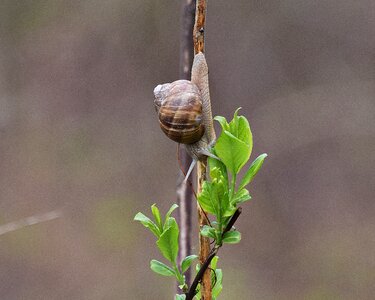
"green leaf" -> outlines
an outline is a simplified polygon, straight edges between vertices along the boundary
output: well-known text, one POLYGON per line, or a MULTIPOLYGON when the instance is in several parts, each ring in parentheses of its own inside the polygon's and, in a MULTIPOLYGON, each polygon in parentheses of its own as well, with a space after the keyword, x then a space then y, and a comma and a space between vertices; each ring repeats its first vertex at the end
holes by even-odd
POLYGON ((198 285, 196 294, 195 295, 193 299, 193 300, 197 300, 201 299, 201 296, 200 285, 198 285))
POLYGON ((215 269, 214 271, 216 275, 216 284, 213 286, 212 293, 213 300, 217 299, 217 298, 221 292, 223 287, 222 284, 223 278, 223 274, 221 269, 215 269))
POLYGON ((244 142, 249 145, 250 150, 250 154, 251 154, 253 146, 253 138, 249 122, 248 121, 244 116, 240 116, 238 119, 238 133, 237 137, 244 142))
MULTIPOLYGON (((222 178, 223 182, 225 186, 228 186, 228 178, 227 169, 224 164, 224 163, 216 159, 209 157, 208 160, 210 175, 211 179, 214 179, 216 177, 217 179, 222 178)), ((217 155, 215 151, 214 150, 214 154, 217 155)))
POLYGON ((238 111, 242 108, 238 108, 235 112, 233 118, 228 125, 229 125, 227 130, 233 134, 234 136, 238 137, 238 126, 239 122, 238 111))
POLYGON ((251 197, 248 190, 244 188, 242 188, 236 193, 231 201, 233 206, 235 206, 246 201, 251 199, 251 197))
POLYGON ((228 131, 223 131, 217 141, 214 149, 218 156, 229 170, 230 170, 232 174, 237 174, 243 166, 249 159, 251 150, 247 144, 236 137, 228 131))
POLYGON ((198 256, 196 255, 191 255, 186 257, 185 257, 181 263, 181 269, 182 273, 185 273, 188 269, 194 260, 198 258, 198 256))
POLYGON ((200 233, 202 236, 209 237, 215 239, 216 239, 216 233, 215 228, 212 227, 207 225, 204 225, 200 231, 200 233))
POLYGON ((219 169, 215 168, 211 171, 212 175, 212 182, 204 182, 202 189, 202 191, 198 196, 198 201, 203 210, 216 216, 217 222, 220 223, 222 222, 222 217, 233 214, 235 208, 230 204, 228 186, 223 182, 225 181, 220 174, 219 169))
POLYGON ((164 231, 167 227, 167 222, 170 217, 170 216, 175 209, 179 207, 178 206, 177 204, 173 204, 169 210, 168 211, 165 218, 164 229, 164 231))
POLYGON ((163 228, 160 212, 156 205, 157 204, 153 204, 151 207, 152 213, 155 219, 156 223, 159 228, 161 232, 163 232, 163 228))
POLYGON ((239 189, 241 189, 250 183, 253 179, 262 166, 263 163, 268 154, 265 153, 260 155, 252 162, 252 163, 242 179, 240 184, 239 189))
POLYGON ((229 231, 225 233, 223 239, 222 238, 223 243, 234 244, 239 243, 241 239, 241 233, 238 231, 229 231))
POLYGON ((236 207, 229 202, 229 197, 225 197, 226 200, 227 198, 227 202, 225 203, 225 207, 223 204, 222 208, 221 217, 231 217, 234 213, 236 211, 236 207))
POLYGON ((179 229, 175 219, 170 217, 169 220, 171 220, 170 222, 170 226, 161 234, 159 239, 156 243, 161 252, 166 259, 173 263, 176 261, 179 247, 178 243, 179 229))
POLYGON ((196 273, 198 273, 200 269, 200 267, 201 267, 199 263, 197 265, 196 263, 196 267, 195 270, 196 268, 196 273))
POLYGON ((211 261, 210 268, 211 266, 211 269, 215 270, 217 268, 217 264, 219 259, 219 256, 216 255, 211 261))
POLYGON ((236 112, 235 115, 232 121, 230 122, 229 127, 229 132, 230 132, 236 137, 247 144, 249 147, 251 152, 253 144, 252 135, 248 121, 244 116, 236 116, 236 112))
POLYGON ((221 269, 217 269, 217 263, 220 257, 216 256, 212 259, 210 266, 212 270, 211 276, 212 284, 212 299, 216 299, 219 295, 221 291, 223 288, 223 273, 221 269))
POLYGON ((229 125, 225 117, 221 116, 215 116, 214 119, 215 120, 219 122, 223 130, 227 130, 229 129, 229 125))
POLYGON ((152 270, 156 273, 165 276, 174 276, 176 275, 174 270, 168 266, 161 262, 156 260, 151 260, 150 265, 151 270, 152 270))
POLYGON ((221 176, 218 180, 216 178, 212 181, 214 196, 217 200, 217 214, 216 212, 217 221, 221 223, 222 221, 222 217, 232 210, 231 207, 229 199, 229 195, 228 186, 225 185, 221 176))
POLYGON ((229 129, 225 129, 230 132, 236 137, 247 144, 252 150, 252 134, 251 132, 249 123, 247 119, 243 116, 238 116, 238 113, 241 108, 238 108, 235 112, 232 120, 229 124, 229 129))
POLYGON ((186 295, 185 294, 181 294, 181 295, 176 294, 175 300, 185 300, 186 299, 186 295))
POLYGON ((150 219, 140 212, 136 214, 136 215, 134 218, 135 221, 139 221, 147 228, 158 238, 159 238, 161 233, 159 229, 155 223, 150 219))
POLYGON ((223 276, 222 271, 221 269, 217 269, 217 265, 219 257, 217 256, 215 256, 212 260, 210 265, 211 269, 215 272, 215 276, 212 272, 212 282, 214 283, 216 282, 215 286, 213 283, 212 287, 213 285, 212 295, 213 299, 216 299, 220 293, 222 289, 222 282, 223 276), (216 279, 215 277, 216 274, 216 279))
POLYGON ((218 200, 217 199, 216 194, 214 194, 212 183, 205 181, 203 184, 202 188, 202 192, 198 195, 198 201, 204 211, 212 214, 216 215, 217 211, 217 204, 218 200))
POLYGON ((222 132, 218 139, 214 148, 216 153, 226 166, 230 170, 232 174, 237 174, 249 158, 252 151, 253 143, 252 134, 248 120, 243 116, 238 116, 239 109, 237 109, 232 120, 229 124, 226 122, 225 118, 221 117, 215 118, 222 125, 222 132))

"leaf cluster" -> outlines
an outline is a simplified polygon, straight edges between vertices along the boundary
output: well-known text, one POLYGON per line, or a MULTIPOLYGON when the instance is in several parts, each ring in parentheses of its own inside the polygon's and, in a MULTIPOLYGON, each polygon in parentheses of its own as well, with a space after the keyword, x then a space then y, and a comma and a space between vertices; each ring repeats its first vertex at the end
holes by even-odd
POLYGON ((151 260, 150 267, 155 273, 165 276, 174 276, 179 283, 180 287, 184 292, 187 288, 187 285, 185 281, 185 277, 183 274, 188 270, 192 263, 197 257, 197 255, 192 255, 185 257, 182 261, 180 266, 178 266, 177 261, 179 246, 178 242, 179 236, 179 227, 174 217, 170 217, 172 213, 179 205, 173 204, 166 214, 163 221, 159 210, 155 204, 152 204, 151 209, 154 219, 154 221, 139 211, 134 218, 135 221, 139 221, 155 235, 157 239, 156 244, 162 255, 169 261, 170 265, 165 264, 155 259, 151 260))
POLYGON ((239 183, 237 183, 237 177, 241 170, 246 164, 249 161, 253 146, 253 141, 252 134, 248 120, 243 116, 238 115, 239 108, 237 109, 232 120, 228 123, 224 117, 220 116, 215 117, 222 127, 222 131, 212 151, 220 160, 212 158, 208 158, 209 170, 211 180, 204 182, 201 193, 198 196, 198 201, 204 211, 208 212, 216 217, 216 221, 211 223, 211 226, 206 225, 201 228, 201 235, 214 239, 217 245, 221 246, 223 242, 232 244, 237 243, 241 240, 241 233, 231 228, 227 232, 225 229, 231 217, 237 209, 238 205, 251 199, 248 189, 245 188, 253 179, 261 167, 268 154, 263 154, 257 157, 249 167, 239 183))
POLYGON ((221 269, 217 269, 217 252, 224 243, 233 244, 240 242, 241 238, 241 233, 235 229, 233 225, 241 213, 241 209, 238 205, 252 199, 246 186, 250 184, 262 166, 267 154, 261 154, 251 163, 239 181, 239 174, 242 169, 249 161, 253 146, 253 137, 248 120, 243 116, 238 116, 238 108, 229 124, 224 117, 218 116, 214 119, 220 123, 222 131, 211 151, 220 160, 209 157, 208 161, 210 180, 203 183, 202 190, 197 198, 200 206, 207 213, 211 214, 216 218, 208 225, 204 225, 200 230, 200 235, 214 239, 215 244, 207 260, 201 265, 196 266, 197 275, 189 289, 184 275, 198 255, 190 255, 183 259, 179 266, 177 262, 179 247, 178 241, 179 233, 179 227, 175 219, 170 215, 178 206, 174 203, 163 219, 159 210, 155 204, 151 206, 154 221, 139 212, 133 219, 140 222, 156 236, 156 244, 160 252, 168 262, 167 264, 154 259, 150 261, 150 267, 155 273, 165 276, 175 276, 183 293, 176 296, 175 300, 193 299, 200 299, 200 288, 199 283, 202 275, 209 267, 212 271, 212 299, 216 299, 221 291, 223 275, 221 269))

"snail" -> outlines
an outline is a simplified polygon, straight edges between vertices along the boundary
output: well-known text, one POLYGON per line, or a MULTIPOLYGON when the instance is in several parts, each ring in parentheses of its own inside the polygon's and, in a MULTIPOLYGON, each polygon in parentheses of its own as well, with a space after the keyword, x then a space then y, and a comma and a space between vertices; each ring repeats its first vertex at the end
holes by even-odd
POLYGON ((159 123, 162 130, 169 138, 176 142, 184 144, 188 153, 193 159, 185 178, 185 182, 190 175, 197 161, 209 156, 219 160, 210 150, 214 143, 216 138, 213 125, 209 92, 208 75, 208 68, 203 52, 195 55, 192 67, 192 72, 191 81, 185 80, 178 80, 171 83, 161 84, 154 88, 154 102, 156 110, 158 113, 159 123))

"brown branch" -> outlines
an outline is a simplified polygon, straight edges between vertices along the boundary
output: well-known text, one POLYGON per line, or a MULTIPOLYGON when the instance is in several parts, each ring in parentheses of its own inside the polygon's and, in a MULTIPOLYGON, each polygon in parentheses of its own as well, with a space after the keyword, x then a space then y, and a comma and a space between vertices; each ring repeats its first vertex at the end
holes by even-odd
POLYGON ((204 53, 204 35, 205 29, 206 7, 206 0, 196 0, 196 5, 195 24, 193 34, 194 48, 195 54, 202 52, 204 53))
MULTIPOLYGON (((206 262, 207 265, 205 269, 202 268, 202 277, 198 280, 201 281, 201 300, 212 300, 211 274, 207 270, 211 261, 212 260, 208 260, 211 251, 210 248, 210 242, 209 238, 199 235, 199 260, 202 266, 206 262)), ((195 23, 193 32, 194 54, 196 54, 200 52, 204 52, 204 36, 205 30, 206 8, 206 0, 196 0, 195 23)), ((202 189, 203 183, 206 179, 207 158, 204 160, 198 162, 197 169, 197 194, 201 193, 202 189)), ((203 211, 198 204, 198 217, 199 227, 201 227, 208 224, 203 211)), ((190 295, 195 292, 195 288, 190 290, 190 295)))
MULTIPOLYGON (((203 275, 201 282, 201 300, 212 300, 212 292, 210 271, 208 269, 203 275)), ((199 260, 202 266, 209 256, 210 252, 210 242, 209 238, 201 235, 199 237, 199 260)), ((202 190, 203 183, 206 179, 207 158, 203 161, 199 161, 197 171, 198 181, 198 185, 197 189, 199 194, 202 190)), ((207 219, 205 217, 205 213, 198 204, 198 220, 200 229, 203 225, 208 225, 207 219)))
MULTIPOLYGON (((178 146, 178 158, 180 165, 181 172, 179 172, 177 183, 177 202, 179 206, 177 219, 180 226, 180 231, 179 242, 180 248, 178 260, 179 265, 185 257, 191 254, 192 234, 192 212, 193 192, 195 195, 191 182, 189 181, 190 188, 184 180, 185 176, 184 171, 188 169, 192 160, 185 150, 178 146)), ((181 6, 181 24, 180 49, 179 78, 189 80, 191 76, 191 67, 193 59, 193 42, 191 38, 191 33, 194 25, 195 15, 195 0, 183 0, 181 6)), ((185 274, 186 282, 189 286, 191 281, 190 268, 185 274)), ((177 282, 177 291, 179 294, 180 290, 177 282)))

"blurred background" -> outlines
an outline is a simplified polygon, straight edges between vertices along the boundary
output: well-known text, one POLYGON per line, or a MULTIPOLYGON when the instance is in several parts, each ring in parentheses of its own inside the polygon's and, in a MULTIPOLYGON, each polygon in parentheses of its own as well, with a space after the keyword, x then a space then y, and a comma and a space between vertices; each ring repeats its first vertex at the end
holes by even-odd
MULTIPOLYGON (((63 214, 60 218, 0 235, 0 298, 5 300, 70 299, 172 299, 175 281, 153 274, 148 267, 150 258, 162 259, 153 245, 154 237, 139 224, 131 221, 138 210, 150 214, 149 206, 157 202, 164 213, 175 201, 175 189, 178 166, 175 158, 176 146, 163 135, 157 124, 152 91, 157 84, 177 79, 179 58, 180 1, 148 0, 137 1, 115 0, 2 0, 0 6, 0 225, 38 214, 57 210, 63 214)), ((241 244, 225 246, 220 253, 220 265, 224 271, 224 288, 221 299, 373 299, 375 292, 375 187, 375 3, 369 0, 327 1, 267 0, 217 1, 209 1, 206 34, 206 54, 209 66, 213 113, 230 118, 237 107, 249 119, 254 136, 253 159, 264 151, 270 155, 249 190, 254 199, 245 205, 237 227, 243 234, 241 244)))

